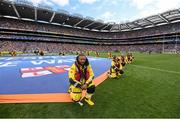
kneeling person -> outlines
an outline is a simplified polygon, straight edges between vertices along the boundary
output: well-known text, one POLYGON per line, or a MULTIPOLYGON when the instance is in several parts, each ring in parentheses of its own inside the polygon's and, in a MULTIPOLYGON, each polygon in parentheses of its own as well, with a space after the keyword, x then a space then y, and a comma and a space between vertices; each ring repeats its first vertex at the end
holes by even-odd
POLYGON ((114 56, 113 57, 111 64, 109 75, 110 78, 116 78, 124 73, 122 69, 121 61, 118 57, 114 56))
POLYGON ((90 105, 94 105, 94 103, 91 99, 91 98, 95 91, 95 86, 92 81, 93 77, 94 79, 94 74, 90 64, 87 58, 84 54, 81 54, 76 57, 76 61, 75 62, 71 67, 68 74, 69 76, 70 85, 69 90, 70 95, 73 101, 77 102, 81 100, 82 96, 82 90, 87 90, 87 93, 84 100, 90 105))

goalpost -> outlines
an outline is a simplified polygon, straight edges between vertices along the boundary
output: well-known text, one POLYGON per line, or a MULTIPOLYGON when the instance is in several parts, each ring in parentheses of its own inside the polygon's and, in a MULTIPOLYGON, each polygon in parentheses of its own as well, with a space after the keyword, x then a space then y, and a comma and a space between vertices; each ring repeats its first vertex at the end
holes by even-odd
POLYGON ((176 33, 175 40, 172 40, 175 42, 173 43, 174 45, 172 49, 165 49, 165 39, 166 41, 165 36, 163 36, 162 47, 162 53, 165 54, 177 54, 177 51, 178 47, 177 45, 178 41, 178 37, 176 33))

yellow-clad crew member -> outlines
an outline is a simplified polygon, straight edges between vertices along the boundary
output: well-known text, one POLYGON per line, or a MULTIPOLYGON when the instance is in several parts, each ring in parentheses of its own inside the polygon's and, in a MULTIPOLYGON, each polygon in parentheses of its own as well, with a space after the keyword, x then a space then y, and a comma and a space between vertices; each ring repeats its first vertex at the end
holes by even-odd
POLYGON ((90 52, 88 51, 86 51, 87 56, 91 55, 90 54, 90 52))
POLYGON ((110 52, 108 52, 108 58, 112 58, 112 53, 110 52))
POLYGON ((122 54, 121 57, 121 64, 123 68, 126 64, 126 60, 124 56, 122 54))
POLYGON ((117 60, 116 65, 118 69, 117 68, 118 76, 119 76, 124 73, 123 69, 122 71, 123 67, 121 63, 121 58, 119 57, 117 57, 117 60))
POLYGON ((128 64, 131 64, 133 59, 131 55, 128 53, 126 57, 126 60, 128 64))
POLYGON ((130 53, 130 55, 132 59, 132 61, 135 59, 132 53, 130 53))
POLYGON ((69 76, 70 86, 69 90, 70 96, 71 97, 73 101, 77 102, 81 100, 82 96, 82 90, 86 90, 87 91, 86 95, 84 99, 89 105, 94 105, 94 103, 91 99, 91 98, 95 91, 95 86, 92 81, 93 77, 94 79, 94 74, 90 64, 87 58, 84 54, 79 54, 76 58, 76 60, 74 64, 71 67, 68 74, 69 76))
POLYGON ((15 50, 14 50, 10 52, 11 56, 16 56, 17 54, 15 50))
POLYGON ((121 71, 123 69, 121 57, 120 55, 118 58, 117 56, 117 66, 121 71))
POLYGON ((76 55, 79 55, 79 53, 80 52, 76 51, 76 55))
POLYGON ((99 57, 100 55, 101 54, 97 51, 95 51, 96 57, 99 57))
POLYGON ((122 66, 119 60, 116 56, 113 56, 112 63, 111 61, 111 66, 109 74, 110 78, 116 78, 122 74, 124 73, 122 69, 122 66))

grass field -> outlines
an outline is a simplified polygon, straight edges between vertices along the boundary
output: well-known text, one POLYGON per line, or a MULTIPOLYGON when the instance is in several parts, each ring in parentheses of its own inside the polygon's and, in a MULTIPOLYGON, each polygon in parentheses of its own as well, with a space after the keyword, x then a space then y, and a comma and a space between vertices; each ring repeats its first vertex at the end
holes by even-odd
MULTIPOLYGON (((157 118, 162 117, 171 118, 180 117, 180 55, 154 54, 149 55, 147 54, 135 54, 135 60, 132 64, 125 66, 125 74, 117 80, 113 79, 108 79, 96 88, 96 92, 93 98, 95 102, 95 106, 91 107, 85 105, 82 107, 76 104, 72 103, 50 103, 38 104, 40 103, 32 104, 0 104, 0 117, 19 117, 23 118, 28 117, 32 118, 35 117, 47 117, 51 118, 60 117, 72 117, 79 118, 77 117, 92 118, 113 117, 130 118, 145 117, 151 118, 155 117, 157 118)), ((103 58, 105 56, 102 54, 103 58)))

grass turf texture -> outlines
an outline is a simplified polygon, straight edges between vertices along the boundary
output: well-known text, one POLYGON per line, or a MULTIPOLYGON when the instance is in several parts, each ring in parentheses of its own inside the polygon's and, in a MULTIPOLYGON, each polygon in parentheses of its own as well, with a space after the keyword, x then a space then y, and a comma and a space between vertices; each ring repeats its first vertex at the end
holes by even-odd
MULTIPOLYGON (((97 87, 96 92, 93 98, 95 102, 95 106, 89 107, 86 103, 82 108, 78 104, 70 103, 48 103, 38 104, 40 103, 32 104, 0 104, 0 117, 50 117, 84 117, 88 118, 99 117, 129 117, 127 118, 136 117, 147 117, 151 118, 156 117, 165 117, 167 118, 180 117, 180 62, 180 55, 153 54, 150 55, 146 54, 135 54, 135 60, 132 65, 127 65, 125 68, 125 74, 117 80, 115 79, 109 79, 107 80, 97 87), (174 71, 179 73, 175 73, 164 71, 165 70, 174 71), (163 71, 157 70, 152 68, 163 69, 163 71), (146 68, 150 66, 151 68, 146 68)), ((106 57, 105 53, 100 55, 102 57, 106 57)))

